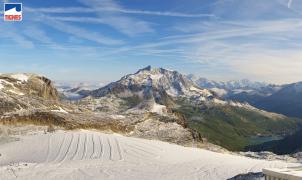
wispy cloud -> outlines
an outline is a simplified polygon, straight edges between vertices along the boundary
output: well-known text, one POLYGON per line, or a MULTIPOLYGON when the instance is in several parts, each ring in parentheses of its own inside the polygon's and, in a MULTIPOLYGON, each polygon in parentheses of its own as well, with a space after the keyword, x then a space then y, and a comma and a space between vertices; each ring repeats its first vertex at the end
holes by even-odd
MULTIPOLYGON (((190 43, 195 43, 213 40, 222 39, 227 39, 237 37, 249 37, 257 35, 267 35, 267 37, 278 36, 284 36, 288 33, 295 31, 296 32, 301 32, 302 22, 298 19, 288 19, 286 20, 260 21, 233 22, 229 22, 232 26, 221 28, 221 26, 214 22, 213 26, 205 32, 186 34, 168 37, 164 38, 163 40, 156 43, 150 43, 144 46, 149 47, 154 47, 165 46, 171 44, 179 43, 183 44, 190 43)), ((179 25, 182 26, 188 26, 186 25, 179 25)), ((192 31, 196 31, 193 28, 192 31)), ((228 23, 227 21, 223 23, 228 23)), ((187 28, 190 29, 190 27, 187 28)))
POLYGON ((81 3, 89 7, 71 7, 63 8, 59 7, 43 8, 32 8, 28 7, 24 10, 28 12, 52 13, 65 14, 86 13, 94 13, 98 15, 98 17, 79 17, 75 16, 61 17, 63 16, 56 17, 52 17, 60 21, 79 22, 84 23, 105 24, 110 26, 126 35, 133 36, 143 33, 154 32, 154 30, 148 22, 124 15, 127 14, 148 15, 178 17, 189 18, 216 17, 212 14, 192 14, 179 12, 165 11, 154 11, 142 10, 128 9, 121 6, 113 0, 103 0, 99 1, 91 0, 80 0, 81 3))
POLYGON ((51 13, 58 14, 58 13, 62 14, 77 13, 93 13, 101 11, 99 10, 103 11, 128 14, 146 15, 155 16, 166 16, 170 17, 191 18, 212 17, 216 16, 213 14, 204 14, 206 13, 193 14, 180 12, 168 11, 153 11, 143 10, 129 9, 118 7, 99 7, 98 9, 94 9, 82 7, 70 7, 64 8, 56 7, 52 7, 50 8, 26 8, 26 11, 32 12, 51 13))
POLYGON ((153 29, 148 22, 124 15, 118 12, 111 12, 113 11, 107 12, 109 11, 105 12, 102 10, 105 8, 123 9, 122 8, 119 4, 112 0, 79 0, 82 4, 96 11, 95 13, 97 17, 103 19, 104 23, 112 27, 118 31, 119 31, 130 36, 134 36, 141 33, 153 32, 154 30, 153 29))
POLYGON ((287 3, 288 8, 292 8, 291 7, 293 0, 288 0, 288 5, 287 3))
POLYGON ((5 22, 1 21, 3 22, 0 22, 1 29, 0 38, 11 40, 20 46, 27 49, 29 48, 33 48, 34 47, 34 43, 30 40, 22 35, 23 34, 18 33, 18 30, 13 28, 12 25, 13 24, 5 24, 5 22))
POLYGON ((9 38, 11 39, 22 47, 27 48, 32 48, 34 47, 34 43, 31 41, 27 39, 23 36, 15 32, 11 31, 10 32, 6 32, 1 35, 0 36, 4 37, 9 38))
POLYGON ((54 43, 52 39, 51 40, 50 36, 45 33, 46 32, 42 30, 42 29, 32 25, 27 27, 23 30, 23 34, 24 34, 29 37, 45 44, 52 44, 54 43))
POLYGON ((264 79, 267 81, 281 84, 284 83, 291 83, 301 81, 302 73, 301 69, 302 65, 301 56, 302 58, 302 53, 295 50, 283 50, 282 52, 278 51, 269 51, 263 54, 257 53, 252 53, 247 56, 245 56, 240 60, 232 61, 230 64, 232 69, 247 77, 254 79, 264 79))
POLYGON ((52 27, 53 28, 59 31, 70 34, 79 38, 85 39, 90 41, 95 42, 106 45, 118 45, 123 44, 123 41, 110 38, 105 36, 101 34, 96 32, 92 32, 80 27, 76 26, 56 20, 56 19, 49 16, 44 16, 40 16, 43 18, 36 19, 40 22, 52 27))
POLYGON ((116 61, 123 61, 122 65, 129 66, 153 63, 159 66, 169 64, 179 69, 186 68, 181 65, 194 67, 203 76, 231 79, 235 77, 258 78, 276 82, 281 81, 285 82, 298 80, 302 75, 299 71, 302 67, 299 61, 301 57, 302 23, 300 10, 302 6, 299 1, 287 0, 221 0, 205 1, 200 4, 205 6, 196 8, 191 6, 181 7, 177 5, 167 3, 167 10, 154 6, 151 12, 148 7, 142 5, 139 9, 131 3, 114 0, 78 0, 69 7, 59 7, 59 4, 52 7, 44 7, 32 8, 24 5, 24 21, 16 24, 0 22, 1 26, 5 32, 0 34, 1 40, 13 42, 7 46, 13 47, 17 44, 27 48, 40 47, 34 49, 35 52, 48 53, 52 52, 57 59, 73 62, 76 61, 86 67, 88 59, 94 62, 89 65, 99 65, 106 61, 110 64, 116 61), (184 13, 189 9, 199 14, 184 13), (285 68, 292 72, 286 72, 285 68))
MULTIPOLYGON (((190 63, 205 66, 212 71, 200 75, 214 77, 220 76, 229 79, 240 77, 244 77, 254 79, 261 78, 275 83, 288 82, 292 82, 300 78, 294 76, 294 74, 302 76, 302 73, 298 73, 298 69, 302 69, 302 64, 298 62, 300 53, 296 53, 302 46, 299 42, 293 43, 301 38, 301 32, 302 24, 300 19, 285 19, 283 20, 257 21, 251 21, 241 22, 237 21, 231 22, 223 22, 223 26, 215 22, 207 28, 204 32, 185 34, 158 39, 157 42, 144 43, 133 46, 125 46, 121 48, 117 48, 113 51, 109 51, 105 56, 113 56, 118 54, 139 55, 151 56, 164 58, 172 57, 178 59, 182 59, 182 63, 190 63), (292 72, 287 73, 282 69, 282 65, 288 63, 286 62, 291 61, 287 66, 296 65, 292 72), (254 71, 249 70, 249 63, 255 70, 254 71), (269 64, 272 64, 273 70, 270 70, 269 64), (278 71, 285 76, 278 75, 278 71), (228 75, 220 73, 225 73, 229 71, 228 75), (265 60, 265 64, 260 62, 265 60), (216 71, 223 68, 220 72, 216 71), (260 71, 256 71, 257 67, 260 71), (267 69, 267 74, 264 73, 267 69)), ((193 32, 197 32, 198 29, 194 29, 193 32)), ((182 26, 188 27, 187 24, 182 26)))
POLYGON ((62 16, 56 17, 48 16, 50 17, 58 22, 58 21, 88 23, 100 24, 107 25, 111 27, 120 32, 129 36, 134 36, 139 34, 144 33, 154 32, 154 30, 148 22, 131 17, 125 15, 123 11, 128 11, 124 9, 114 1, 108 0, 97 1, 91 0, 80 1, 82 4, 89 7, 79 7, 59 8, 61 7, 55 8, 31 8, 29 7, 25 8, 25 11, 35 13, 49 14, 50 13, 61 13, 59 14, 69 13, 73 14, 73 16, 63 17, 62 16), (74 17, 74 13, 91 13, 95 14, 91 17, 81 17, 75 16, 74 17), (97 16, 96 18, 95 13, 97 16))
MULTIPOLYGON (((235 25, 236 29, 232 26, 224 29, 217 25, 213 25, 212 28, 205 32, 173 36, 159 40, 156 42, 144 43, 139 45, 133 46, 127 46, 120 48, 116 49, 113 53, 118 53, 136 51, 140 51, 145 49, 169 47, 171 45, 179 47, 184 47, 184 43, 188 49, 197 45, 195 44, 205 43, 212 44, 212 42, 220 40, 224 40, 234 38, 253 38, 256 36, 268 36, 265 38, 283 38, 279 36, 288 33, 293 36, 301 31, 302 23, 297 19, 291 19, 293 20, 279 21, 273 21, 265 22, 267 21, 259 22, 254 22, 239 24, 235 25)), ((236 22, 229 22, 232 24, 236 24, 236 22)))

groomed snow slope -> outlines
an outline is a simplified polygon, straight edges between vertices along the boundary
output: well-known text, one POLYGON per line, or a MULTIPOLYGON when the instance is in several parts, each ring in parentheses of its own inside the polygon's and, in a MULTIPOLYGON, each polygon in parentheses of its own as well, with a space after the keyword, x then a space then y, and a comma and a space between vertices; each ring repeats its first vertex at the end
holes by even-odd
POLYGON ((50 134, 41 134, 23 137, 20 141, 0 145, 0 179, 88 179, 122 179, 128 180, 169 179, 173 180, 182 179, 195 180, 193 179, 220 180, 229 178, 241 173, 254 172, 259 172, 265 167, 282 167, 295 165, 277 161, 270 161, 256 160, 244 157, 227 154, 222 154, 200 149, 184 147, 162 142, 125 137, 118 135, 112 135, 91 131, 61 131, 50 134))

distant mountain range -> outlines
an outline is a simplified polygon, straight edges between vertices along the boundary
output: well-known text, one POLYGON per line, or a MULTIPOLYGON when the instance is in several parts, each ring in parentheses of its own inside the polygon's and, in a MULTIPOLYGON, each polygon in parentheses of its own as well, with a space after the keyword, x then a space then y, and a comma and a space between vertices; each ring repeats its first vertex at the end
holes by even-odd
POLYGON ((279 113, 287 116, 296 117, 302 117, 302 82, 295 83, 283 85, 276 85, 250 81, 245 80, 222 82, 211 81, 204 78, 197 78, 193 75, 187 76, 193 81, 200 87, 209 89, 213 90, 217 94, 224 99, 228 100, 232 100, 242 102, 246 102, 260 109, 263 109, 267 111, 279 113))
MULTIPOLYGON (((264 82, 257 82, 251 81, 247 79, 239 80, 235 81, 235 80, 223 82, 215 81, 189 74, 185 77, 193 82, 200 88, 208 90, 220 99, 224 100, 228 100, 237 101, 243 103, 248 103, 253 106, 267 111, 281 114, 292 117, 298 117, 302 118, 302 98, 302 82, 295 83, 291 84, 280 85, 268 84, 264 82)), ((62 82, 55 85, 64 97, 71 100, 77 100, 87 96, 93 90, 103 86, 103 84, 95 83, 62 83, 62 82)))
POLYGON ((263 82, 254 82, 247 79, 237 80, 232 80, 224 82, 220 81, 216 81, 205 79, 207 78, 198 77, 192 74, 188 74, 187 77, 201 87, 206 88, 218 88, 228 90, 243 89, 252 89, 259 90, 263 88, 264 87, 268 86, 268 84, 263 82))

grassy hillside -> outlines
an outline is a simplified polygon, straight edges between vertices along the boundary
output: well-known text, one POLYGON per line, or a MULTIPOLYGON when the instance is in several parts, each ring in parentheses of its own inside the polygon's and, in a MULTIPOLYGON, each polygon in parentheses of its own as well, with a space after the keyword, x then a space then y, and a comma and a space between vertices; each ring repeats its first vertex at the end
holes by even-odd
POLYGON ((229 106, 221 106, 209 107, 200 105, 198 107, 186 104, 183 104, 182 106, 174 109, 174 111, 182 113, 186 118, 188 122, 188 126, 193 129, 197 130, 202 136, 206 138, 211 142, 226 148, 230 150, 243 150, 245 146, 250 145, 249 138, 256 135, 281 135, 292 133, 298 130, 302 123, 301 124, 302 120, 290 118, 278 119, 272 119, 265 116, 259 113, 240 108, 229 106))

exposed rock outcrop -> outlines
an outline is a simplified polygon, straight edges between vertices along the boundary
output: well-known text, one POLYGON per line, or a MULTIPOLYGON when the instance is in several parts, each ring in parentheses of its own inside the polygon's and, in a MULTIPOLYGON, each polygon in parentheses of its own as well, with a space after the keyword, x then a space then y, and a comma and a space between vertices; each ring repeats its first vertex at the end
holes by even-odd
POLYGON ((54 108, 58 104, 59 96, 58 92, 50 80, 44 77, 32 74, 0 74, 0 116, 8 113, 16 112, 20 112, 26 110, 49 109, 54 108))
POLYGON ((44 99, 51 100, 57 100, 59 99, 59 95, 51 80, 45 77, 36 75, 34 74, 23 73, 21 74, 1 74, 0 77, 0 90, 3 92, 17 96, 35 96, 40 97, 44 99))

